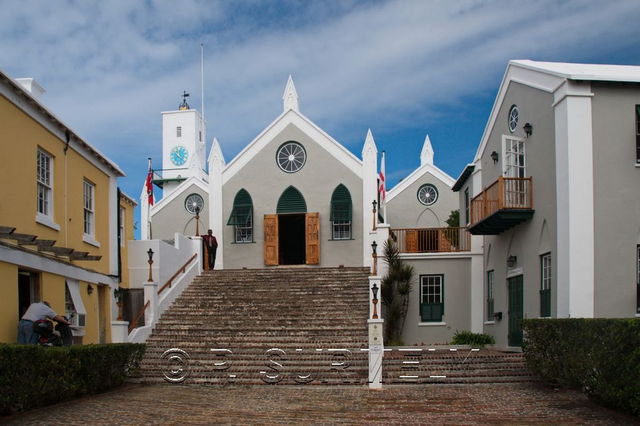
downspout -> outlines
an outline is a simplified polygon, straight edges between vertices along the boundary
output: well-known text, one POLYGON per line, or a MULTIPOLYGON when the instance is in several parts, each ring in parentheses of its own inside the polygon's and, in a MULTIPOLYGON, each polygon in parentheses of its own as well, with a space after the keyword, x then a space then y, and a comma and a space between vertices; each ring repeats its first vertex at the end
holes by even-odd
POLYGON ((120 206, 121 192, 120 188, 118 186, 117 191, 117 207, 116 211, 117 217, 117 225, 116 229, 117 235, 117 272, 118 282, 121 283, 122 281, 122 260, 121 256, 122 244, 121 240, 123 236, 120 234, 121 224, 120 206))

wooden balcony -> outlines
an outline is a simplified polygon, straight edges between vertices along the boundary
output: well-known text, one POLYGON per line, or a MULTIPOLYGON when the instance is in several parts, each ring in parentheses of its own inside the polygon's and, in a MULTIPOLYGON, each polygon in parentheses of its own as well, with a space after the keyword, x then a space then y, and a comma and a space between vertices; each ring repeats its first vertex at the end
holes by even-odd
POLYGON ((471 221, 468 227, 470 233, 476 235, 497 235, 531 218, 534 214, 533 203, 533 187, 532 178, 518 178, 501 177, 471 200, 471 221))
POLYGON ((450 252, 459 252, 470 251, 470 235, 466 228, 456 227, 450 227, 448 228, 413 228, 391 229, 391 236, 397 243, 400 253, 427 253, 450 252))

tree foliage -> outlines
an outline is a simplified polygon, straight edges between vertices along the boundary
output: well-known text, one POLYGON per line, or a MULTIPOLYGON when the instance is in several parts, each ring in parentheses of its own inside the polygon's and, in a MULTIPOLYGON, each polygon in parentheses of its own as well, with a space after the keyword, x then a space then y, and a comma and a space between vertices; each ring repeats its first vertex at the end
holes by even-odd
POLYGON ((385 308, 385 341, 390 342, 400 342, 401 337, 405 322, 409 304, 409 297, 412 289, 414 274, 414 270, 413 266, 407 264, 401 259, 397 244, 391 240, 386 240, 383 247, 384 258, 388 266, 388 273, 383 277, 381 287, 381 295, 382 303, 385 308))

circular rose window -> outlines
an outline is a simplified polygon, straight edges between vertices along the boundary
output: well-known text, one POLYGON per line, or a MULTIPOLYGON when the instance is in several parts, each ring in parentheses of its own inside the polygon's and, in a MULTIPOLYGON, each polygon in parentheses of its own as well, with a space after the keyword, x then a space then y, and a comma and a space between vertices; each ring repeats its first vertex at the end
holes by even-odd
POLYGON ((303 146, 296 142, 285 142, 278 150, 276 156, 277 164, 281 170, 287 173, 294 173, 300 170, 304 165, 306 161, 306 152, 303 146))

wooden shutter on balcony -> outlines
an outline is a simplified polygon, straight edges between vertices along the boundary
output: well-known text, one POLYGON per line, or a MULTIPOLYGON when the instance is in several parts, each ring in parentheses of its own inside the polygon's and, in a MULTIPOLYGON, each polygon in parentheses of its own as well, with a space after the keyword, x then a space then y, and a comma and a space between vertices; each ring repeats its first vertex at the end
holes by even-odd
POLYGON ((410 253, 414 253, 418 251, 418 231, 414 229, 411 229, 406 231, 406 251, 410 253))
POLYGON ((320 264, 319 259, 320 255, 319 248, 320 250, 319 229, 320 224, 319 221, 319 213, 308 213, 305 215, 306 237, 306 264, 313 265, 320 264))
POLYGON ((268 266, 274 266, 278 265, 278 215, 264 215, 264 263, 268 266))

